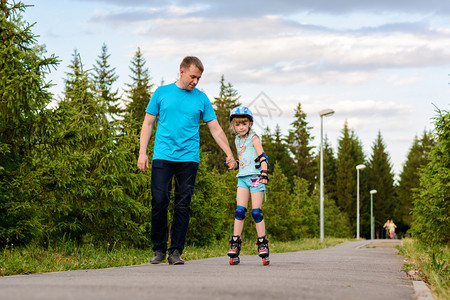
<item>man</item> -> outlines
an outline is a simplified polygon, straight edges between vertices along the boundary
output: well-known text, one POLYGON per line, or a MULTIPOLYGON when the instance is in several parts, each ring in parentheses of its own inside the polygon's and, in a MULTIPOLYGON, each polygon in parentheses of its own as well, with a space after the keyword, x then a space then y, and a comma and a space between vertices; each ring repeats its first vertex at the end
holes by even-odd
POLYGON ((138 162, 138 168, 143 172, 150 166, 146 152, 148 144, 155 121, 158 116, 158 123, 153 154, 151 183, 152 203, 151 237, 154 255, 150 262, 157 265, 166 258, 168 236, 167 213, 170 197, 170 193, 173 177, 175 179, 174 208, 173 220, 170 232, 171 241, 168 260, 169 264, 185 264, 180 256, 183 250, 190 217, 190 204, 199 163, 199 123, 200 119, 207 123, 209 129, 216 142, 226 154, 226 162, 229 169, 234 169, 236 163, 225 134, 219 124, 212 106, 207 96, 196 88, 204 70, 202 63, 197 57, 187 56, 183 60, 180 66, 180 79, 174 83, 157 88, 148 104, 140 136, 140 148, 138 162))

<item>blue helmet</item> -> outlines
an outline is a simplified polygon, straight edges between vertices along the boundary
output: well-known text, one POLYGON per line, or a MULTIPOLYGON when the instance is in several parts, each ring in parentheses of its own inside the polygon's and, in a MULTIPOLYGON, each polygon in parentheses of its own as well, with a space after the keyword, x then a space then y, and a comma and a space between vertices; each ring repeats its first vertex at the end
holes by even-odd
POLYGON ((251 121, 249 122, 253 122, 253 115, 251 111, 247 107, 243 106, 239 106, 234 108, 233 108, 230 113, 229 119, 231 122, 233 118, 238 117, 246 117, 251 121))

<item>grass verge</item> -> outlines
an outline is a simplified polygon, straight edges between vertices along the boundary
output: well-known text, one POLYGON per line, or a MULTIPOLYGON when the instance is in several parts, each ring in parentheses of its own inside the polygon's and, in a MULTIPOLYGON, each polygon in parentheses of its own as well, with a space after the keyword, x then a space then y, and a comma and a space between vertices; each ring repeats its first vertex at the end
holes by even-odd
MULTIPOLYGON (((137 249, 112 245, 96 246, 89 244, 79 246, 71 242, 65 242, 45 248, 34 245, 19 247, 10 246, 4 249, 0 253, 0 276, 4 276, 61 271, 85 269, 94 269, 144 264, 149 263, 153 251, 149 250, 137 249)), ((280 242, 274 241, 270 243, 271 253, 291 252, 307 250, 320 249, 336 245, 345 241, 345 239, 326 238, 322 244, 319 239, 304 239, 296 241, 286 242, 280 242)), ((227 240, 222 240, 211 245, 199 247, 194 245, 186 247, 183 253, 183 259, 188 260, 192 260, 213 257, 225 256, 229 245, 227 240)), ((257 255, 256 245, 251 241, 245 241, 242 246, 242 255, 257 255)))
POLYGON ((403 255, 406 259, 403 269, 412 280, 421 280, 429 285, 436 299, 450 299, 450 267, 449 269, 450 254, 449 247, 447 246, 431 248, 414 239, 406 238, 399 249, 399 254, 403 255))

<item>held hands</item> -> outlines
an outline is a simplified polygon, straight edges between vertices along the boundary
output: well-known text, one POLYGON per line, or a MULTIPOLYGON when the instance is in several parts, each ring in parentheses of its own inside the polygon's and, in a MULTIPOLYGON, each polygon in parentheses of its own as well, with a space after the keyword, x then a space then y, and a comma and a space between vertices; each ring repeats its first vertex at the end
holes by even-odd
POLYGON ((229 156, 227 157, 225 162, 228 168, 228 170, 235 170, 237 166, 237 163, 233 156, 229 156))
POLYGON ((146 168, 149 168, 149 163, 148 158, 146 154, 140 154, 138 160, 137 165, 140 171, 141 170, 144 174, 146 168))

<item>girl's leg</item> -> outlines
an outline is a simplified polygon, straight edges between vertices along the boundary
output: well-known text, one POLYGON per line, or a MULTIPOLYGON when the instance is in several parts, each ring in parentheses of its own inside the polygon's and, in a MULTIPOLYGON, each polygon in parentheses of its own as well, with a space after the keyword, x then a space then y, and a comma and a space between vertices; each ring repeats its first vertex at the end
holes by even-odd
MULTIPOLYGON (((244 188, 242 187, 238 187, 237 190, 237 198, 236 196, 237 202, 237 206, 241 206, 247 208, 250 193, 249 189, 244 188)), ((243 230, 244 222, 244 220, 241 220, 235 219, 234 226, 234 231, 233 235, 238 236, 240 236, 243 230)))
POLYGON ((252 201, 252 215, 255 220, 257 235, 258 236, 256 242, 258 250, 259 255, 262 259, 264 265, 269 265, 270 261, 269 260, 269 251, 268 240, 265 234, 265 223, 262 217, 262 212, 261 208, 264 195, 264 191, 251 193, 252 201))
MULTIPOLYGON (((259 192, 251 193, 252 205, 252 209, 261 209, 264 196, 264 192, 262 191, 259 192)), ((266 236, 265 235, 265 224, 263 219, 261 222, 256 223, 256 229, 258 237, 266 236)))

